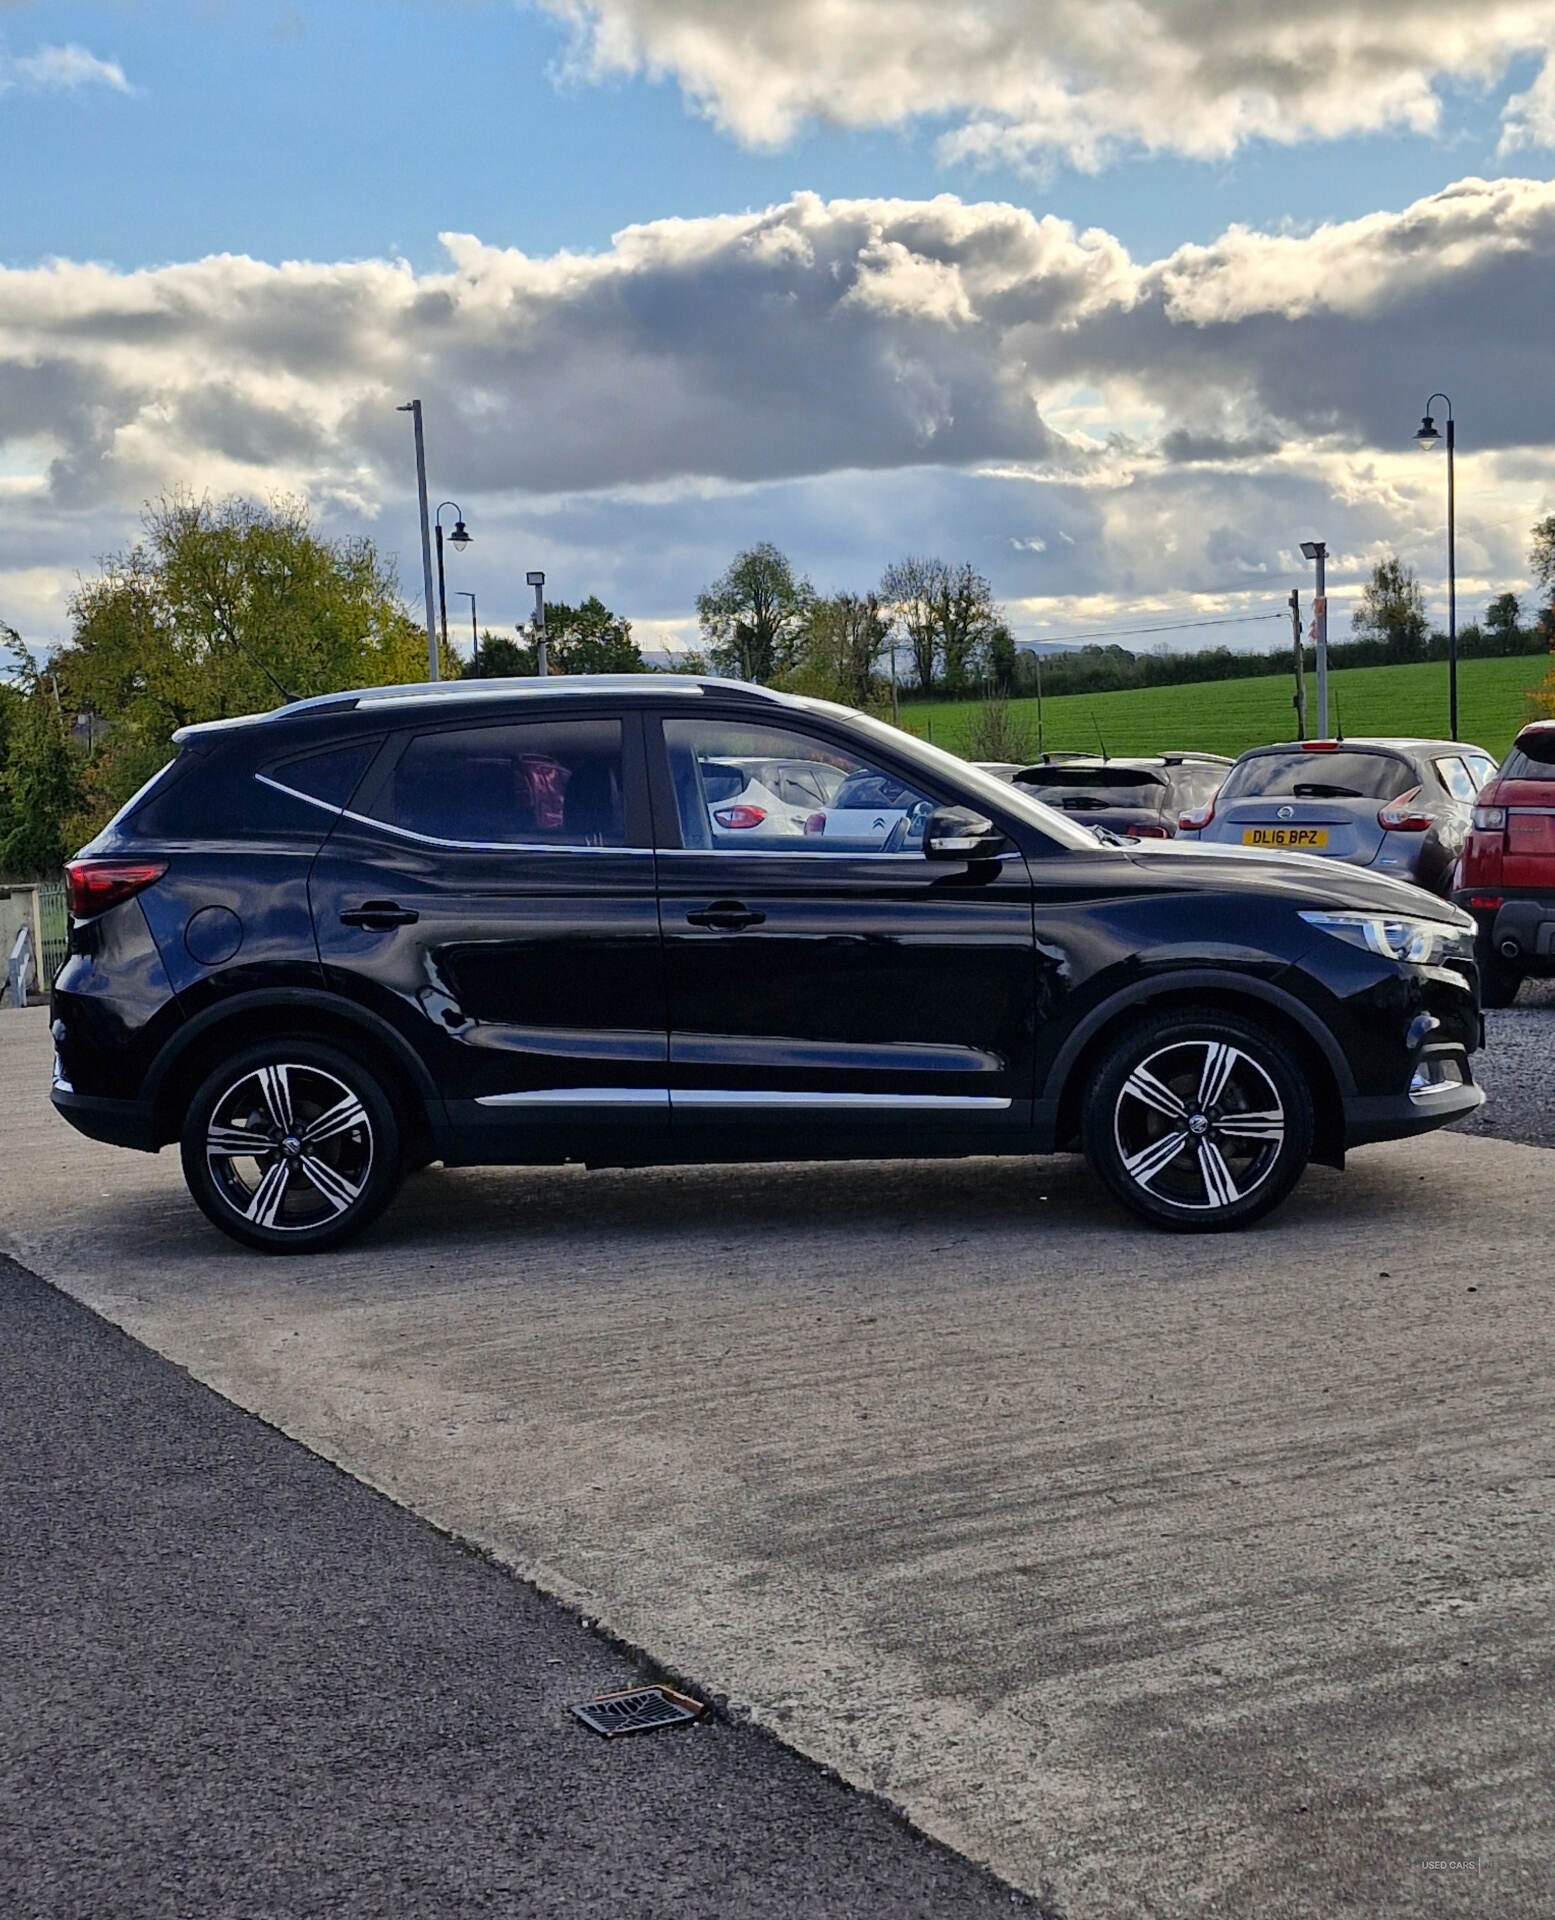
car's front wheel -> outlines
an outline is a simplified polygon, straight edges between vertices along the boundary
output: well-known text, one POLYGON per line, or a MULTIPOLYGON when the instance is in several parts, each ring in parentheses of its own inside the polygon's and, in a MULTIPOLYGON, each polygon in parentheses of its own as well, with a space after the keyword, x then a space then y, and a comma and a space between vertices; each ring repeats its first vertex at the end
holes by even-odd
POLYGON ((1082 1113, 1083 1142, 1090 1164, 1113 1193, 1134 1213, 1157 1226, 1183 1231, 1217 1231, 1246 1225, 1271 1210, 1290 1192, 1307 1164, 1313 1139, 1313 1101, 1306 1077, 1284 1045, 1246 1020, 1217 1012, 1172 1012, 1138 1024, 1114 1044, 1091 1081, 1082 1113))
POLYGON ((346 1053, 320 1042, 275 1040, 255 1044, 212 1069, 193 1097, 181 1133, 182 1165, 190 1192, 209 1219, 238 1242, 270 1252, 311 1252, 339 1246, 374 1220, 397 1191, 402 1171, 401 1138, 393 1103, 374 1074, 346 1053))

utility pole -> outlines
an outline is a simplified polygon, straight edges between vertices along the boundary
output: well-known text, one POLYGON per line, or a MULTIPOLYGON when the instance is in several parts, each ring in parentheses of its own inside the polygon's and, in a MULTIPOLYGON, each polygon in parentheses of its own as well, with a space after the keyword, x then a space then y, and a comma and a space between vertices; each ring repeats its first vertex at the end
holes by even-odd
POLYGON ((1292 622, 1295 689, 1293 699, 1297 722, 1297 738, 1303 742, 1306 738, 1306 698, 1304 676, 1304 637, 1301 623, 1299 589, 1292 589, 1288 601, 1292 622))
POLYGON ((472 648, 471 678, 479 678, 479 640, 476 610, 476 594, 468 590, 458 590, 460 597, 468 598, 471 604, 472 648))
POLYGON ((539 677, 548 677, 548 654, 545 630, 545 610, 544 593, 545 575, 543 571, 531 571, 526 574, 526 583, 535 590, 535 606, 533 620, 536 639, 536 670, 539 677))
POLYGON ((418 398, 395 409, 412 413, 413 420, 419 502, 424 582, 425 616, 428 643, 429 681, 439 681, 437 630, 434 596, 431 537, 429 520, 422 412, 422 404, 418 398))

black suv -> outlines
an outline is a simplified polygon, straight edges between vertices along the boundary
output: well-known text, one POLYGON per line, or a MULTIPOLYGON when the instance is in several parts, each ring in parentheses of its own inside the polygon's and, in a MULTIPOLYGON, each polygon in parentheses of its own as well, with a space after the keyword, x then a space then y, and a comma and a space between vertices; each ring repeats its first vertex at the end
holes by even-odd
POLYGON ((191 1193, 215 1224, 247 1245, 284 1252, 339 1244, 385 1208, 406 1169, 430 1162, 594 1165, 1084 1151, 1112 1192, 1146 1220, 1187 1230, 1239 1226, 1278 1203, 1312 1156, 1339 1166, 1348 1146, 1433 1129, 1480 1104, 1468 1063, 1480 1031, 1473 920, 1451 904, 1339 864, 1151 843, 1106 844, 1026 794, 883 724, 831 705, 713 680, 642 676, 371 689, 182 731, 177 756, 70 865, 71 955, 54 985, 55 1106, 90 1136, 151 1151, 178 1141, 191 1193), (772 765, 833 798, 820 808, 750 803, 772 765), (731 800, 727 768, 751 771, 731 800))

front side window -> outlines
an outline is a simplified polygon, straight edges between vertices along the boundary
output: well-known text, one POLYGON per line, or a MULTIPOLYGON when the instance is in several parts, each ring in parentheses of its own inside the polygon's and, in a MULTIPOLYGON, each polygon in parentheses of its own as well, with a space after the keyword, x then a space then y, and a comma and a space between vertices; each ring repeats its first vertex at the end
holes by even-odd
POLYGON ((458 728, 419 734, 405 748, 374 811, 387 824, 418 836, 448 843, 539 846, 617 846, 625 844, 621 725, 616 719, 568 719, 458 728))
POLYGON ((926 794, 846 747, 786 729, 725 719, 666 719, 664 732, 683 846, 689 849, 742 851, 911 853, 921 851, 924 826, 935 805, 926 794))

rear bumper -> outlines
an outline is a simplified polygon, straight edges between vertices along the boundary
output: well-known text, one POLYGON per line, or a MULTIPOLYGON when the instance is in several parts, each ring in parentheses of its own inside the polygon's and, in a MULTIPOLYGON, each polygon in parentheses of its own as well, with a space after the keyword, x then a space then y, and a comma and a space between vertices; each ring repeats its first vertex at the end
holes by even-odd
POLYGON ((1476 906, 1474 902, 1499 889, 1460 889, 1453 895, 1455 903, 1473 915, 1479 928, 1479 943, 1482 959, 1493 958, 1528 973, 1555 973, 1555 893, 1532 893, 1502 896, 1499 907, 1476 906), (1509 943, 1516 952, 1503 951, 1509 943))
POLYGON ((113 1145, 151 1152, 159 1150, 149 1104, 79 1094, 57 1082, 50 1093, 53 1106, 75 1129, 87 1137, 113 1145))

